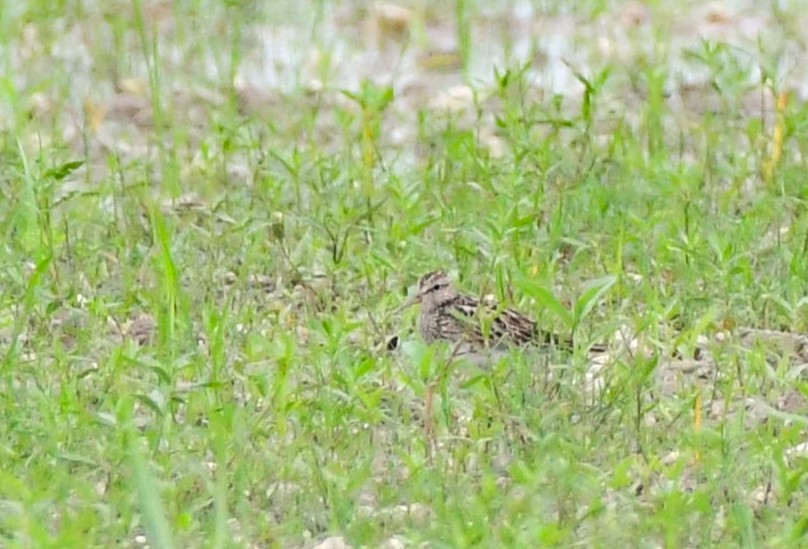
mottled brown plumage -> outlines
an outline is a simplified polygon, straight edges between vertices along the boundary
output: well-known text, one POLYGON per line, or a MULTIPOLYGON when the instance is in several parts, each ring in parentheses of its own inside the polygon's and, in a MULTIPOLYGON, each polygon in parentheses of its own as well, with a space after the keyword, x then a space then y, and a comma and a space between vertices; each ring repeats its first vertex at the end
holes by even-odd
POLYGON ((572 349, 572 339, 538 329, 535 322, 513 309, 500 307, 495 303, 481 300, 458 291, 444 272, 434 271, 423 276, 419 281, 417 292, 407 305, 420 303, 421 307, 418 325, 420 334, 428 344, 440 340, 465 344, 473 351, 486 349, 503 350, 513 346, 522 347, 529 346, 572 349))

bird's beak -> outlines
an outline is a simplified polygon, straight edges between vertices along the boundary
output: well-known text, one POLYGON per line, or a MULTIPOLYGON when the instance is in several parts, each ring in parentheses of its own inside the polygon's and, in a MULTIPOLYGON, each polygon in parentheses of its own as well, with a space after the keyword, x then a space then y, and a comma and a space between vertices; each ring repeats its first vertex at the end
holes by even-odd
POLYGON ((411 296, 401 305, 394 310, 394 313, 397 313, 408 308, 421 302, 421 296, 416 293, 411 296))

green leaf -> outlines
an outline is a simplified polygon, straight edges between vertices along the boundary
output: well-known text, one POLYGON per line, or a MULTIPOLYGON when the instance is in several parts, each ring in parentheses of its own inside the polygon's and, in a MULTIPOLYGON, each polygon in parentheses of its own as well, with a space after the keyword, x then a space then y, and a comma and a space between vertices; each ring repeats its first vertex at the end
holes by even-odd
POLYGON ((163 415, 165 411, 164 409, 165 405, 165 398, 161 395, 153 391, 151 395, 139 394, 134 398, 143 403, 158 415, 163 415))
POLYGON ((355 367, 353 372, 354 376, 354 380, 359 380, 374 369, 376 362, 369 358, 365 358, 355 367))
POLYGON ((73 161, 67 162, 59 166, 54 167, 47 170, 43 174, 45 178, 51 178, 57 181, 60 181, 64 179, 77 169, 84 165, 84 160, 73 161))
POLYGON ((590 282, 585 290, 580 296, 576 302, 574 309, 574 322, 576 326, 591 312, 597 302, 617 281, 617 277, 613 275, 608 276, 597 279, 590 282))
POLYGON ((84 456, 80 454, 68 452, 62 452, 57 455, 58 459, 68 462, 78 464, 82 464, 87 465, 93 467, 98 467, 98 463, 92 459, 88 457, 84 456))
POLYGON ((516 285, 522 292, 535 299, 540 306, 552 312, 562 320, 566 325, 571 327, 573 324, 573 317, 570 312, 555 296, 549 289, 537 282, 526 278, 516 280, 516 285))
POLYGON ((131 429, 127 436, 130 456, 130 461, 143 522, 147 532, 150 546, 168 549, 174 547, 168 521, 160 497, 160 486, 149 470, 149 466, 139 449, 140 439, 131 429))
POLYGON ((0 371, 6 372, 11 364, 17 350, 17 345, 27 323, 35 302, 36 296, 36 291, 40 284, 42 278, 49 267, 53 256, 49 254, 37 264, 28 281, 23 302, 23 307, 22 314, 17 315, 10 343, 0 364, 0 371))

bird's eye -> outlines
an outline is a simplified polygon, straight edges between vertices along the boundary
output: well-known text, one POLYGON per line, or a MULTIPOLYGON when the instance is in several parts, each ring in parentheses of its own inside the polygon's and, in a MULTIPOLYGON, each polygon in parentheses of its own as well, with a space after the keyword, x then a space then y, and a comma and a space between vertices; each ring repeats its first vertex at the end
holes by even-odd
POLYGON ((435 284, 431 289, 430 291, 437 291, 441 289, 441 284, 435 284))

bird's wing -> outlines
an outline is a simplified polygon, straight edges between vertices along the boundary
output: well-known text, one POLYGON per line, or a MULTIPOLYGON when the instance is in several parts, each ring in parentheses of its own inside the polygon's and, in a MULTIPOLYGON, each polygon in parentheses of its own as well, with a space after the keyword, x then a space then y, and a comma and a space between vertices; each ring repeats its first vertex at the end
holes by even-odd
POLYGON ((485 342, 480 323, 479 314, 479 304, 476 299, 464 295, 460 295, 454 300, 446 305, 444 309, 444 314, 439 315, 441 326, 441 331, 447 336, 447 339, 458 339, 462 338, 475 345, 484 346, 485 342))
POLYGON ((461 295, 451 305, 450 317, 456 321, 453 329, 457 332, 462 331, 465 338, 474 343, 491 347, 500 347, 508 345, 522 346, 532 344, 572 349, 572 340, 553 333, 539 330, 536 323, 527 317, 512 309, 502 309, 494 302, 481 302, 473 297, 461 295))
POLYGON ((523 315, 512 309, 504 309, 494 320, 495 333, 501 334, 517 345, 525 345, 534 344, 542 347, 549 346, 567 350, 571 350, 573 346, 572 338, 564 336, 548 331, 540 330, 535 322, 523 315))

